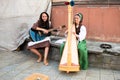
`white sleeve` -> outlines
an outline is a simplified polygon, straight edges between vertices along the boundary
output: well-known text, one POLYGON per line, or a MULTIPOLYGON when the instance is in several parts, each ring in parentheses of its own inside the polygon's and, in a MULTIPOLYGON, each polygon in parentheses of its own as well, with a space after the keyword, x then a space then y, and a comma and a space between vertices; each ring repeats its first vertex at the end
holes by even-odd
POLYGON ((49 21, 49 28, 51 28, 51 21, 49 21))
POLYGON ((86 37, 87 32, 86 31, 86 27, 82 25, 80 29, 79 37, 79 41, 81 41, 85 39, 86 37))

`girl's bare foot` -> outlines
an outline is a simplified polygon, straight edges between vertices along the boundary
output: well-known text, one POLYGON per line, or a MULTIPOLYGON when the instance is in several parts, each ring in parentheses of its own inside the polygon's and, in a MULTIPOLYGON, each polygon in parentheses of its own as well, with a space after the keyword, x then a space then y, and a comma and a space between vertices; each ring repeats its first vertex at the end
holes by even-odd
POLYGON ((44 65, 48 66, 47 65, 49 64, 47 60, 44 60, 44 65))
POLYGON ((39 57, 37 61, 38 63, 41 62, 42 57, 39 57))

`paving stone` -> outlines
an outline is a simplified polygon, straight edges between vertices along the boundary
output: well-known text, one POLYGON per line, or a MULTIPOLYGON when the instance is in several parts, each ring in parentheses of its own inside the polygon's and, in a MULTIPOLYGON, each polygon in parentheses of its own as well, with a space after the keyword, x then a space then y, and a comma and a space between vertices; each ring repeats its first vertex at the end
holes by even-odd
POLYGON ((85 79, 87 71, 88 70, 80 70, 80 72, 75 73, 72 75, 72 79, 76 78, 77 79, 85 79))
POLYGON ((0 80, 24 80, 24 78, 34 73, 39 73, 44 74, 48 76, 49 76, 50 80, 120 80, 119 74, 120 76, 120 71, 117 70, 105 69, 90 67, 89 66, 88 70, 81 70, 78 72, 73 72, 67 73, 63 71, 60 71, 58 70, 59 66, 59 61, 57 61, 49 59, 49 65, 47 66, 46 67, 43 63, 43 61, 39 63, 36 62, 37 58, 34 54, 24 51, 16 52, 17 51, 13 52, 7 52, 2 51, 2 54, 0 51, 0 80), (8 59, 7 57, 8 55, 8 59))
POLYGON ((98 77, 93 77, 87 76, 85 80, 100 80, 100 78, 98 77))
POLYGON ((0 76, 6 73, 15 69, 15 67, 19 65, 20 64, 12 64, 14 65, 9 65, 0 69, 0 76))
POLYGON ((114 75, 115 79, 116 80, 120 80, 120 74, 116 74, 114 75))
POLYGON ((28 76, 32 74, 30 74, 22 73, 18 75, 13 78, 13 80, 23 80, 28 76))
POLYGON ((100 76, 101 80, 114 80, 114 76, 112 75, 107 75, 103 74, 105 75, 101 74, 101 78, 100 76))
POLYGON ((107 69, 101 69, 100 71, 101 75, 113 75, 113 70, 107 69))
POLYGON ((115 79, 116 80, 120 80, 120 71, 115 70, 113 71, 115 79))

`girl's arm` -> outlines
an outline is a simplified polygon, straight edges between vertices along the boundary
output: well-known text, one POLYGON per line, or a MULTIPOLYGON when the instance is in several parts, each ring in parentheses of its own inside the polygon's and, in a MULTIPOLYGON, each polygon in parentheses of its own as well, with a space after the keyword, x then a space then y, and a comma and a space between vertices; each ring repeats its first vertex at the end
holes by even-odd
POLYGON ((42 31, 42 32, 47 34, 49 31, 45 29, 38 27, 38 22, 37 22, 33 24, 32 29, 42 31))
POLYGON ((44 33, 48 33, 49 31, 47 29, 39 28, 41 27, 36 27, 36 30, 43 31, 44 33))

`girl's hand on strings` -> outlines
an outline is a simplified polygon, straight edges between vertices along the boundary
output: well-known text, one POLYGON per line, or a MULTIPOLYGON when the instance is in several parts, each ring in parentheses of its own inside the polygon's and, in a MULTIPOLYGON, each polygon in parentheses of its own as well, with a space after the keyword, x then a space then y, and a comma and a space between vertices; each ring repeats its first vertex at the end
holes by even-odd
POLYGON ((80 36, 75 33, 77 32, 73 32, 73 33, 77 39, 78 37, 80 36))
POLYGON ((67 37, 68 31, 67 29, 64 34, 65 37, 67 37))

